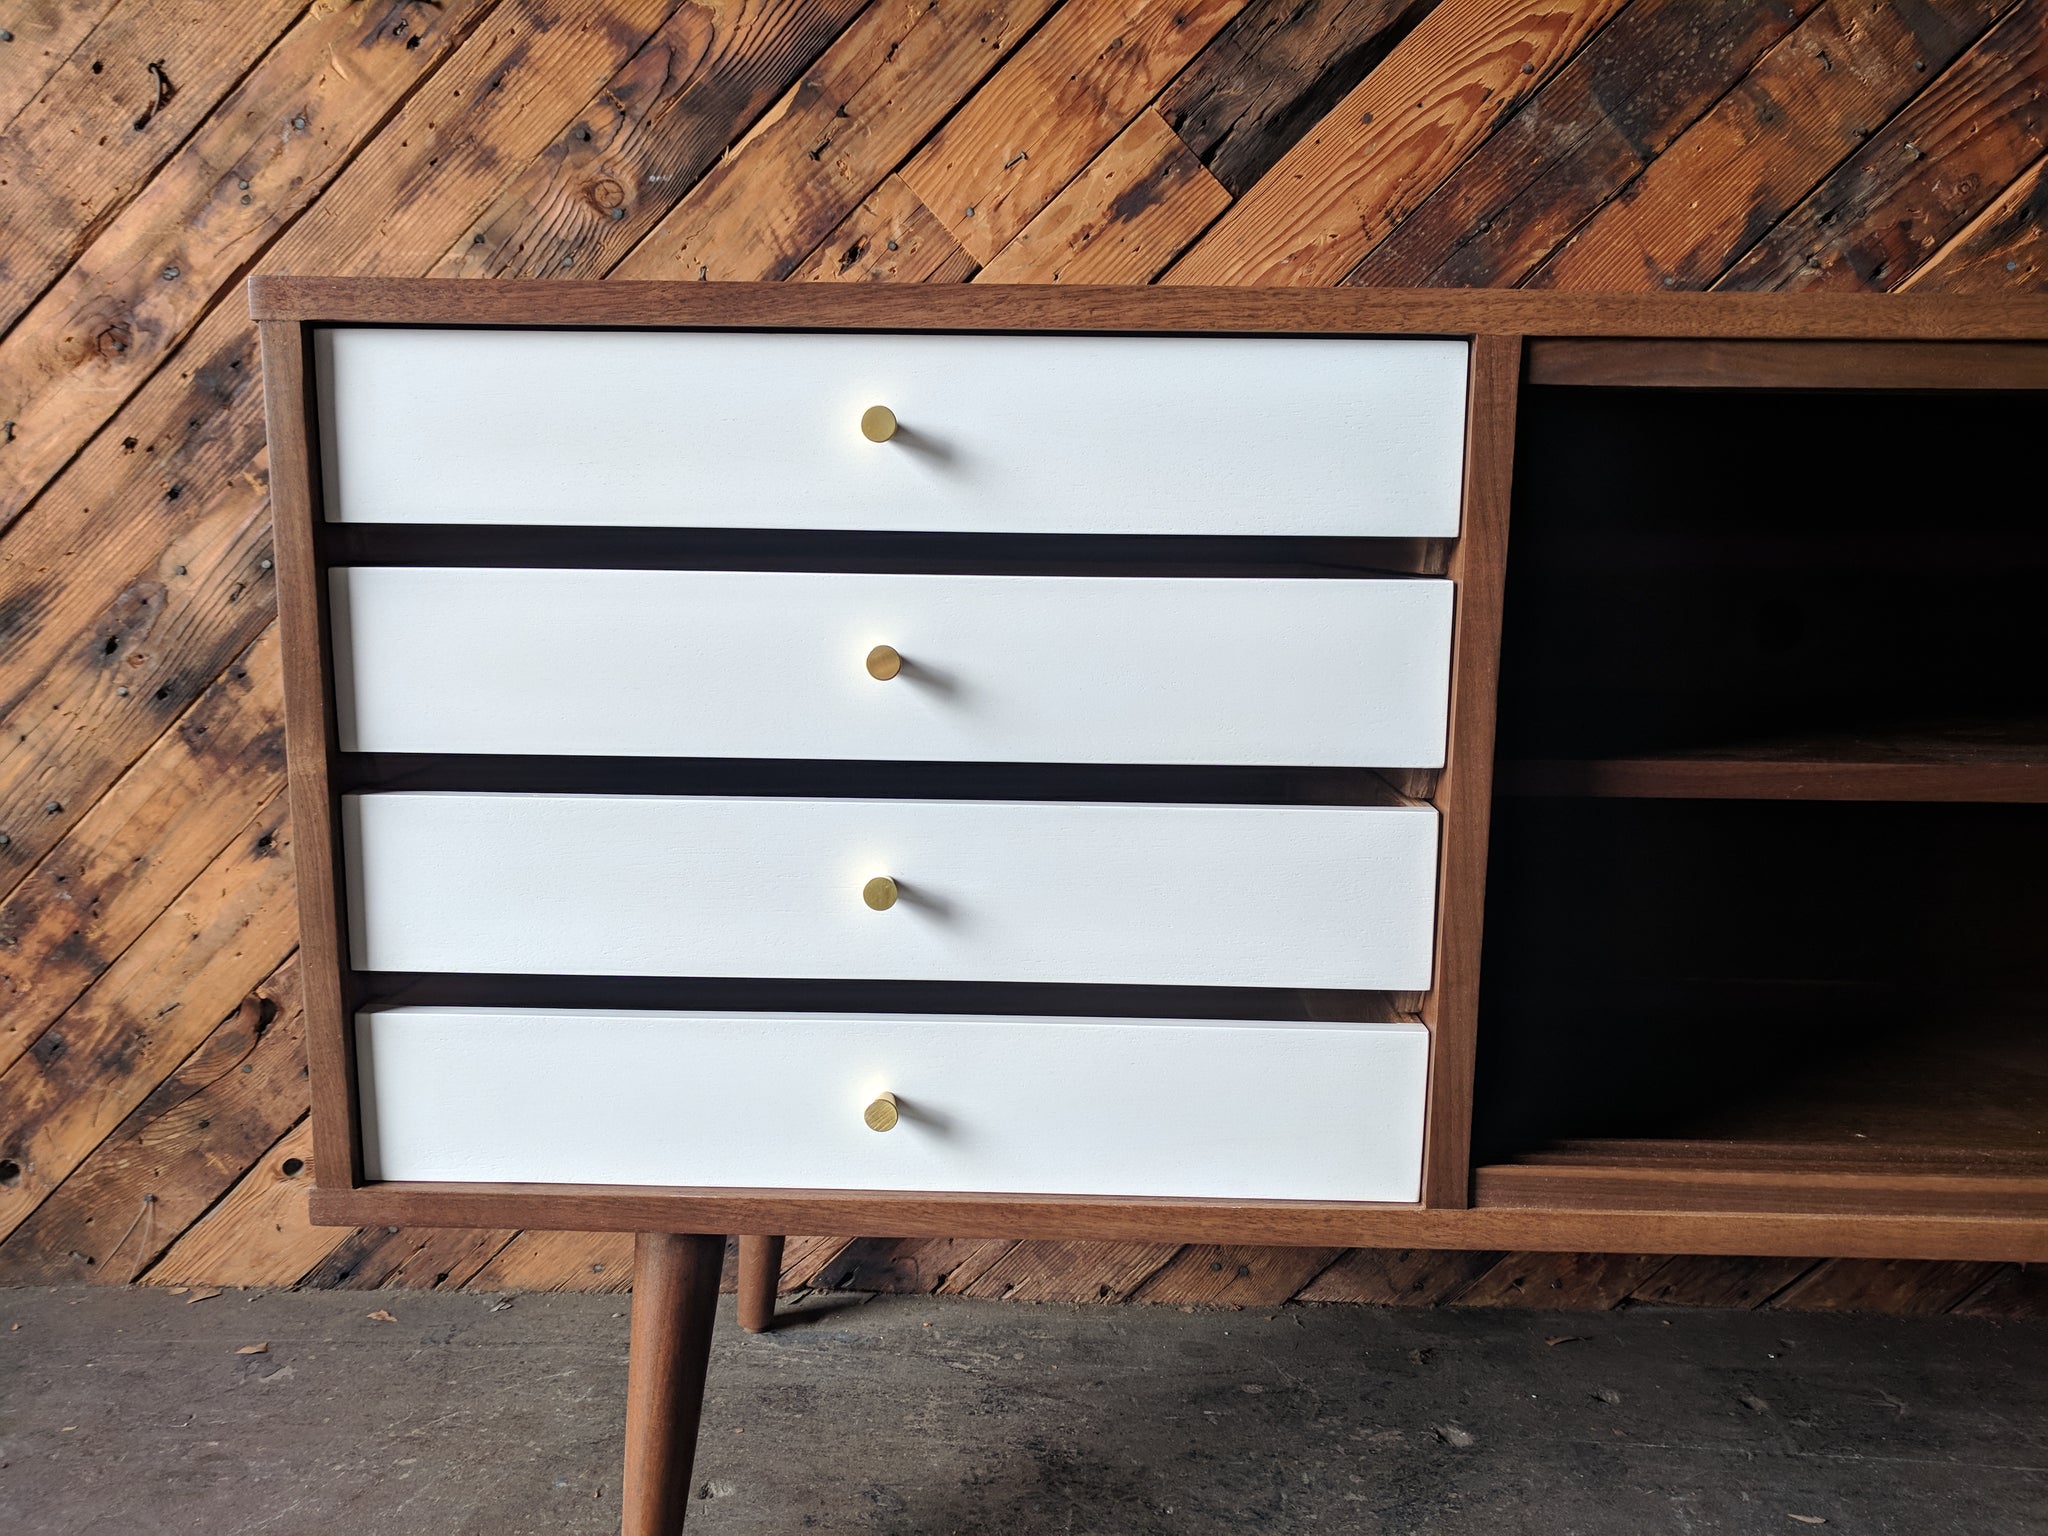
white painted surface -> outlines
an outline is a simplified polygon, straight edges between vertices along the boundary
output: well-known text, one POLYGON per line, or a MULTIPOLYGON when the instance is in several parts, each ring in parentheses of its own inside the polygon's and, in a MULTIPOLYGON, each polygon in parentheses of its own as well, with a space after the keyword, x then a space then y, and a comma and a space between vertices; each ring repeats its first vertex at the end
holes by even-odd
POLYGON ((314 333, 329 518, 334 521, 1191 534, 1452 536, 1458 529, 1468 344, 1455 340, 1265 339, 326 328, 314 333), (859 417, 872 404, 890 405, 905 430, 879 446, 860 436, 859 417))
POLYGON ((1429 986, 1438 816, 1430 806, 1262 806, 437 793, 350 795, 343 802, 353 960, 365 970, 1139 983, 1421 990, 1429 986), (862 904, 862 885, 877 874, 895 878, 904 897, 882 913, 862 904))
POLYGON ((857 759, 1441 767, 1444 755, 1453 590, 1447 581, 1056 577, 362 567, 331 572, 338 727, 343 751, 857 759), (909 663, 888 682, 869 676, 864 659, 879 644, 892 645, 909 663))
POLYGON ((365 1171, 370 1179, 1386 1201, 1418 1200, 1428 1043, 1422 1026, 1013 1018, 399 1008, 357 1018, 365 1171), (896 1093, 903 1118, 890 1133, 869 1132, 860 1111, 880 1091, 896 1093))

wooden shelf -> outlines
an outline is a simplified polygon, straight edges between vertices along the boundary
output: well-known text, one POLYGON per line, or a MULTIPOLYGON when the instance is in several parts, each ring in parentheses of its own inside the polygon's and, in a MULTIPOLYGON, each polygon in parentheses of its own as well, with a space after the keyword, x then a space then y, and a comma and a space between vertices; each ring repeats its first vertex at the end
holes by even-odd
POLYGON ((2048 721, 1813 735, 1613 757, 1521 759, 1501 763, 1496 788, 1505 795, 1555 798, 1740 799, 1932 802, 2048 803, 2048 721))
POLYGON ((2048 1160, 2013 1157, 1972 1157, 1962 1152, 1922 1157, 1856 1155, 1825 1147, 1690 1143, 1591 1142, 1565 1145, 1507 1163, 1482 1166, 1475 1171, 1475 1203, 1482 1208, 1905 1215, 1937 1217, 2048 1218, 2048 1160))
POLYGON ((1795 1064, 1759 1064, 1759 1080, 1713 1107, 1672 1108, 1657 1134, 1561 1139, 1476 1169, 1475 1192, 1480 1205, 1504 1208, 1853 1212, 1999 1217, 2048 1216, 2048 1017, 2031 1001, 1983 1011, 1965 1007, 1953 1015, 1842 1042, 1836 1052, 1795 1064))

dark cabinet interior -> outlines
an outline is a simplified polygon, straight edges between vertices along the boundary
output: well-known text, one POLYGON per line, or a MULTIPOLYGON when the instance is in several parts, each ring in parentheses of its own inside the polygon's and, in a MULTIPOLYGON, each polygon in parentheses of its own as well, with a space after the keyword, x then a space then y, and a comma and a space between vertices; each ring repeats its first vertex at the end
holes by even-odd
POLYGON ((1607 1198, 1655 1175, 1723 1181, 1715 1198, 1742 1199, 1733 1176, 1767 1184, 1957 1172, 2048 1173, 2048 556, 2048 507, 2036 445, 2048 436, 2048 395, 2016 391, 1898 392, 1535 387, 1523 391, 1506 593, 1475 1126, 1480 1199, 1607 1198))

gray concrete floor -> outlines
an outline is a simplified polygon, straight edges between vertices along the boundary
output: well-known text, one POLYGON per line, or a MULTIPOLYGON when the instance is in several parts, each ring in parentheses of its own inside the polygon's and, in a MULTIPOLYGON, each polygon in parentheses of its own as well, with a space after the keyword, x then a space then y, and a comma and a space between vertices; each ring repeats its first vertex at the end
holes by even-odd
MULTIPOLYGON (((1451 1536, 1832 1531, 1922 1536, 2048 1533, 2048 1325, 1742 1313, 1387 1312, 1346 1306, 1193 1313, 1140 1306, 1081 1308, 935 1300, 817 1298, 772 1335, 744 1337, 722 1311, 690 1523, 692 1533, 836 1532, 1181 1533, 1326 1531, 1451 1536)), ((11 1533, 591 1533, 616 1531, 626 1338, 622 1297, 230 1292, 196 1303, 158 1291, 0 1289, 0 1531, 11 1533)))

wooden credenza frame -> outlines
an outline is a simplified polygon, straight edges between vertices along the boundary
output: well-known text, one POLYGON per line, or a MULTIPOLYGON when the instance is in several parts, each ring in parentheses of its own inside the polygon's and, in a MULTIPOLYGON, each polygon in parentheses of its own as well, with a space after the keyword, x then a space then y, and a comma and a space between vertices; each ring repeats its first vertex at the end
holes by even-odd
MULTIPOLYGON (((995 288, 863 289, 768 285, 489 283, 258 277, 250 287, 263 345, 316 1142, 313 1214, 319 1222, 686 1233, 812 1232, 1317 1245, 2048 1260, 2048 1181, 2032 1177, 1848 1172, 1702 1182, 1685 1174, 1600 1184, 1592 1198, 1542 1203, 1475 1183, 1471 1154, 1481 946, 1494 766, 1494 712, 1519 397, 1526 385, 1866 389, 2048 389, 2048 300, 1638 296, 1466 292, 995 288), (1419 1019, 1430 1035, 1420 1203, 368 1181, 359 1138, 353 1020, 373 979, 350 968, 341 852, 343 793, 365 787, 364 770, 338 749, 329 634, 329 569, 359 562, 361 528, 323 520, 311 340, 320 326, 637 329, 772 332, 1431 337, 1470 341, 1461 508, 1456 537, 1375 539, 1370 558, 1392 573, 1448 576, 1455 587, 1446 768, 1387 775, 1394 790, 1434 806, 1440 820, 1434 962, 1428 991, 1382 998, 1387 1017, 1419 1019)), ((951 1012, 960 992, 929 991, 911 1002, 885 988, 697 983, 692 1001, 644 1000, 593 987, 569 1000, 580 1005, 951 1012)), ((1216 539, 1120 542, 1130 563, 1228 557, 1216 539)), ((837 569, 891 570, 885 535, 831 534, 837 569)), ((731 533, 701 533, 688 565, 724 569, 740 546, 731 533)), ((1266 550, 1305 563, 1360 556, 1299 538, 1266 550)), ((369 787, 434 786, 416 762, 369 787)), ((1059 536, 1031 536, 1030 558, 1056 563, 1059 536)), ((1170 1013, 1173 998, 1151 997, 1136 1012, 1170 1013)), ((449 999, 420 984, 399 1001, 449 999)))

